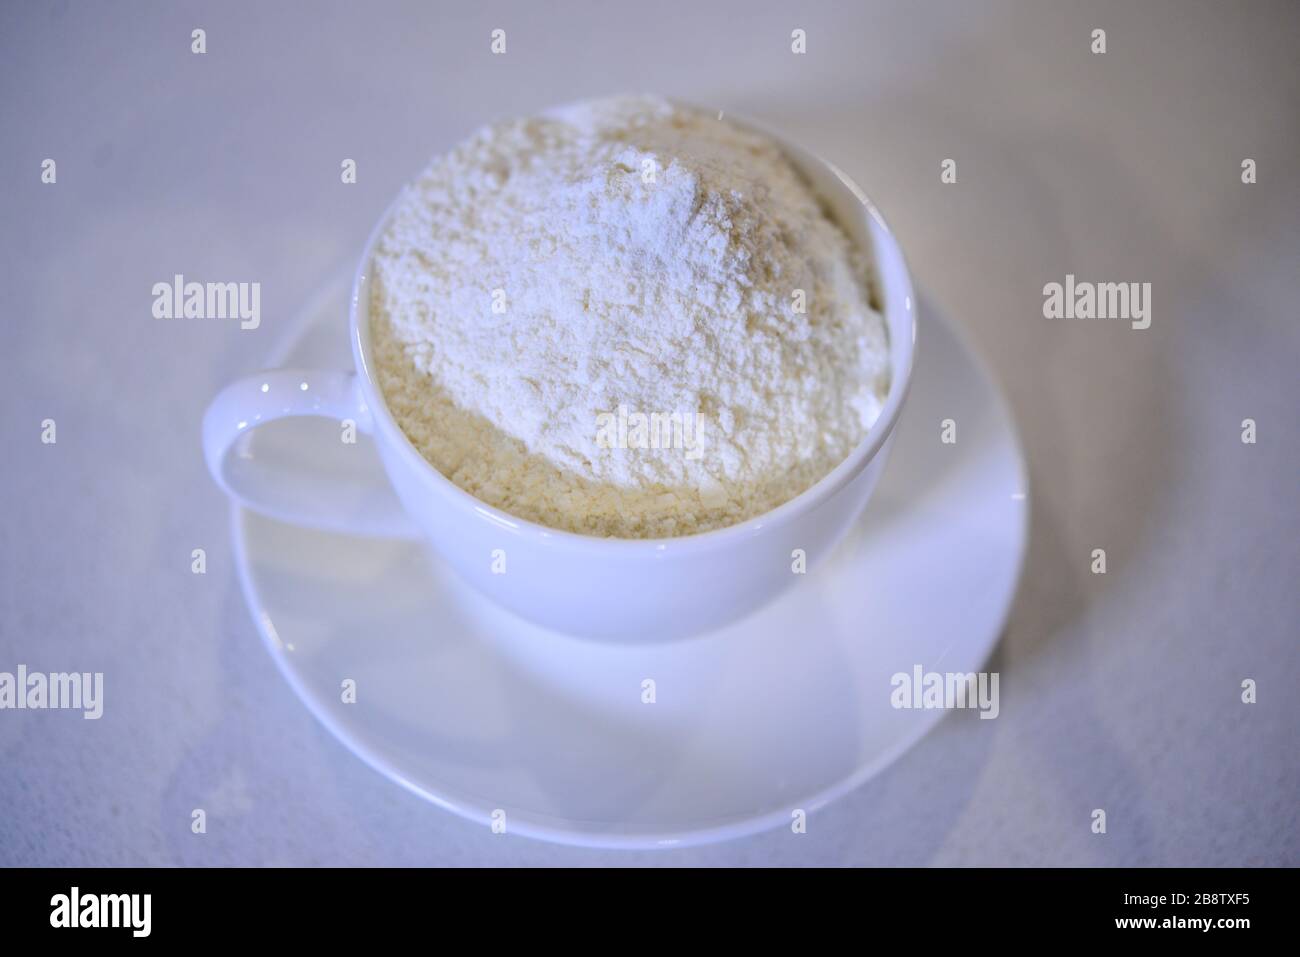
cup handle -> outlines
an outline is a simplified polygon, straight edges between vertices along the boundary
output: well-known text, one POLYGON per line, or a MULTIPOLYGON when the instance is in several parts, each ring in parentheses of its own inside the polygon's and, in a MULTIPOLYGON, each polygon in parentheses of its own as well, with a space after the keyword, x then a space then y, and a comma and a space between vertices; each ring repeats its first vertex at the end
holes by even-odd
POLYGON ((339 421, 341 443, 349 426, 363 433, 372 434, 374 421, 359 387, 356 373, 287 368, 243 378, 224 388, 209 404, 203 419, 203 445, 208 468, 217 484, 234 500, 255 511, 279 520, 332 531, 386 537, 414 538, 418 533, 377 467, 374 475, 328 474, 258 458, 239 440, 256 427, 286 417, 315 416, 339 421))

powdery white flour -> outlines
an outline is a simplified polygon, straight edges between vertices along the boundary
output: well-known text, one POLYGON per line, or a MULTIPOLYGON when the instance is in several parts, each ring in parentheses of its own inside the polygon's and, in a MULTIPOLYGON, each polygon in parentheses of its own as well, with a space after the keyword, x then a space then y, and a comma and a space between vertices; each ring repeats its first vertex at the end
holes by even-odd
POLYGON ((465 491, 514 515, 560 529, 601 536, 665 538, 734 524, 782 504, 824 476, 860 441, 878 414, 889 383, 887 334, 871 295, 871 263, 827 216, 811 190, 771 140, 706 114, 645 96, 579 103, 551 115, 489 126, 429 165, 402 197, 373 255, 371 317, 380 384, 396 421, 425 458, 465 491))

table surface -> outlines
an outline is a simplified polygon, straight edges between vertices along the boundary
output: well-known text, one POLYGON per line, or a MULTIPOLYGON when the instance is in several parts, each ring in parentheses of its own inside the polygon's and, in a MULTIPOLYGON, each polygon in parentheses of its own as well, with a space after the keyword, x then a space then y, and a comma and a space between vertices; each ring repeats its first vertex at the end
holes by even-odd
POLYGON ((0 9, 1 194, 5 388, 0 669, 104 671, 106 708, 99 722, 60 711, 0 711, 0 864, 655 864, 1220 865, 1300 863, 1297 414, 1300 103, 1300 6, 1246 3, 516 4, 505 6, 407 4, 13 4, 0 9), (372 224, 406 177, 483 122, 620 90, 653 90, 755 117, 800 139, 861 181, 890 218, 929 297, 967 328, 1005 388, 1025 445, 1032 485, 1032 538, 1022 587, 994 663, 1004 692, 998 721, 952 716, 883 774, 811 819, 807 835, 781 831, 708 848, 643 853, 595 852, 494 835, 429 805, 365 767, 316 723, 278 675, 243 604, 232 563, 227 504, 206 474, 197 437, 204 405, 226 381, 259 367, 300 304, 356 256, 372 224), (176 274, 260 281, 262 326, 152 319, 152 285, 176 274), (1151 282, 1152 325, 1043 318, 1043 286, 1065 279, 1151 282), (208 809, 207 834, 190 833, 193 807, 208 809), (207 549, 207 575, 190 574, 194 547, 207 549), (1107 809, 1107 834, 1091 833, 1092 808, 1107 809), (489 52, 492 29, 506 29, 507 54, 489 52), (356 159, 358 183, 340 183, 342 159, 356 159), (1107 574, 1091 573, 1092 549, 1107 550, 1107 574), (790 52, 792 29, 806 30, 807 53, 790 52), (192 29, 206 30, 207 53, 191 53, 192 29), (45 418, 57 421, 57 444, 39 440, 45 418), (43 159, 56 160, 57 182, 41 183, 43 159), (957 182, 940 182, 943 160, 956 160, 957 182), (1093 29, 1106 30, 1106 53, 1091 52, 1093 29), (1245 158, 1256 160, 1257 183, 1241 182, 1245 158), (1244 680, 1257 681, 1257 703, 1242 703, 1244 680), (1245 418, 1256 420, 1257 442, 1241 441, 1245 418))

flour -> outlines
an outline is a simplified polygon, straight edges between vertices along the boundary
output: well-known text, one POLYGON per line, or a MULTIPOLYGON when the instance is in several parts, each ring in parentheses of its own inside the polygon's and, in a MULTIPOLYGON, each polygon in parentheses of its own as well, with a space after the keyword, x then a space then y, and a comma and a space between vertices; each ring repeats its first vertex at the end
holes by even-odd
POLYGON ((371 313, 379 380, 393 415, 421 454, 462 489, 514 515, 557 528, 600 536, 659 537, 688 534, 733 524, 782 504, 824 476, 860 441, 878 414, 890 379, 884 322, 871 303, 871 263, 824 213, 816 197, 771 141, 705 114, 644 96, 586 102, 552 115, 488 127, 430 165, 405 192, 373 255, 371 313))

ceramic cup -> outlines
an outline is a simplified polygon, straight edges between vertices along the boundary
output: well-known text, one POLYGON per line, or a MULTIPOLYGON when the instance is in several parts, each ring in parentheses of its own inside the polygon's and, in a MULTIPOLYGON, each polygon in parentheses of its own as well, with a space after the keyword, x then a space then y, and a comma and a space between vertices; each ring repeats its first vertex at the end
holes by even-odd
POLYGON ((283 521, 356 534, 411 537, 423 540, 470 585, 523 618, 570 635, 618 641, 663 641, 709 630, 752 612, 804 577, 794 573, 796 550, 801 551, 809 569, 826 556, 859 516, 882 473, 912 377, 916 303, 905 259, 890 229, 859 187, 832 165, 754 124, 747 124, 775 140, 820 195, 850 238, 867 249, 876 266, 879 294, 890 341, 891 383, 881 414, 861 443, 829 474, 786 504, 734 526, 694 535, 663 539, 604 539, 556 530, 517 518, 466 493, 431 466, 409 442, 390 413, 376 379, 369 321, 371 253, 393 210, 386 214, 368 240, 353 283, 348 321, 355 370, 278 369, 245 378, 226 387, 209 405, 203 423, 204 454, 214 479, 231 498, 250 509, 283 521), (273 466, 243 452, 242 436, 257 426, 289 416, 323 416, 352 423, 370 435, 395 496, 355 478, 273 466), (494 563, 503 554, 506 573, 494 573, 494 563))

